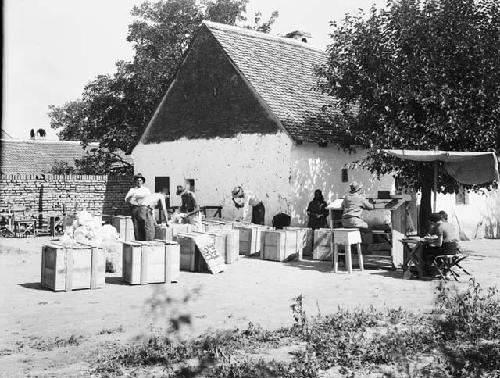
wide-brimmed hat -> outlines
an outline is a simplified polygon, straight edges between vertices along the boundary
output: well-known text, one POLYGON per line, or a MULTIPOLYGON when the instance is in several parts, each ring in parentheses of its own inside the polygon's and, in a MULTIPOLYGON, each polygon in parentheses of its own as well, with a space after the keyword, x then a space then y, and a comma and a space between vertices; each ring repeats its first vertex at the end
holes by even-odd
POLYGON ((355 181, 354 181, 349 184, 350 192, 351 193, 355 193, 360 191, 363 187, 362 185, 355 181))
POLYGON ((233 197, 239 197, 243 195, 243 188, 241 186, 237 186, 233 188, 231 192, 233 197))
POLYGON ((136 173, 138 174, 134 175, 133 181, 135 182, 138 179, 142 179, 143 183, 147 182, 146 181, 145 177, 140 173, 136 173))

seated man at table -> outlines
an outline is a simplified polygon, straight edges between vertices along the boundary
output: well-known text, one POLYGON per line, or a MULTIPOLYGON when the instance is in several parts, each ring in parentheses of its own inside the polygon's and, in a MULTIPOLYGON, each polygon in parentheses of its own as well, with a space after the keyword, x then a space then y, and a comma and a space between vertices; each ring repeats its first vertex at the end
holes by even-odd
POLYGON ((373 210, 374 206, 361 194, 362 186, 356 182, 352 182, 350 185, 350 191, 346 194, 342 203, 343 214, 341 221, 344 228, 358 228, 361 230, 367 230, 368 226, 366 222, 360 218, 364 209, 369 210, 373 210))
POLYGON ((439 255, 453 255, 459 253, 459 241, 458 234, 455 228, 452 224, 447 222, 448 216, 444 211, 439 213, 431 213, 429 220, 431 225, 432 235, 429 237, 435 237, 424 250, 424 255, 426 260, 432 258, 432 260, 439 255))

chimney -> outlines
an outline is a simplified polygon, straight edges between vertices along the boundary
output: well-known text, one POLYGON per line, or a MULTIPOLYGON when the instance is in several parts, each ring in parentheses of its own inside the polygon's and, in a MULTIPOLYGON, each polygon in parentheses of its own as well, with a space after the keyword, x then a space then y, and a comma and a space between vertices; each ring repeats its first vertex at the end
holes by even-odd
POLYGON ((295 30, 285 35, 285 38, 289 38, 299 40, 307 44, 308 38, 312 38, 310 34, 299 30, 295 30))

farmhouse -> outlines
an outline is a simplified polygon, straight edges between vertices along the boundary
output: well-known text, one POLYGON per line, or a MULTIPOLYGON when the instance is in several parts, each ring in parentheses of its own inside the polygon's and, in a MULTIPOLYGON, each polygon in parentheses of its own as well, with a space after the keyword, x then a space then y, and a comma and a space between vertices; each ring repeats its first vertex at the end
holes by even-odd
MULTIPOLYGON (((326 54, 303 41, 275 36, 220 24, 205 22, 198 31, 165 96, 132 154, 136 171, 144 175, 151 188, 158 182, 168 183, 171 190, 188 179, 194 180, 196 194, 201 205, 222 205, 224 217, 237 217, 237 211, 232 204, 230 192, 235 185, 241 185, 257 193, 265 202, 267 224, 276 213, 285 212, 291 215, 293 224, 303 224, 308 220, 305 211, 315 189, 322 189, 326 200, 344 196, 350 181, 355 180, 364 184, 367 194, 377 195, 377 190, 391 190, 394 179, 387 177, 377 180, 368 171, 347 169, 346 165, 362 158, 363 151, 347 153, 337 147, 338 136, 326 127, 318 116, 322 106, 331 103, 332 99, 314 89, 316 84, 315 67, 325 61, 326 54)), ((172 196, 173 205, 180 200, 172 196)))

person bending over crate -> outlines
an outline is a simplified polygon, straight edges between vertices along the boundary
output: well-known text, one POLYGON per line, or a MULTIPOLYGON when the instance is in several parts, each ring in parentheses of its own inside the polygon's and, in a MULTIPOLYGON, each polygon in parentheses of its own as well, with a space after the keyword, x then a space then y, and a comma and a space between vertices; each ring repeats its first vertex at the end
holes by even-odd
POLYGON ((237 209, 243 208, 243 212, 242 219, 246 221, 249 211, 249 207, 252 206, 252 212, 251 223, 257 224, 264 225, 265 217, 265 208, 263 202, 253 193, 249 191, 244 190, 241 186, 236 186, 232 191, 232 199, 234 204, 237 209))

